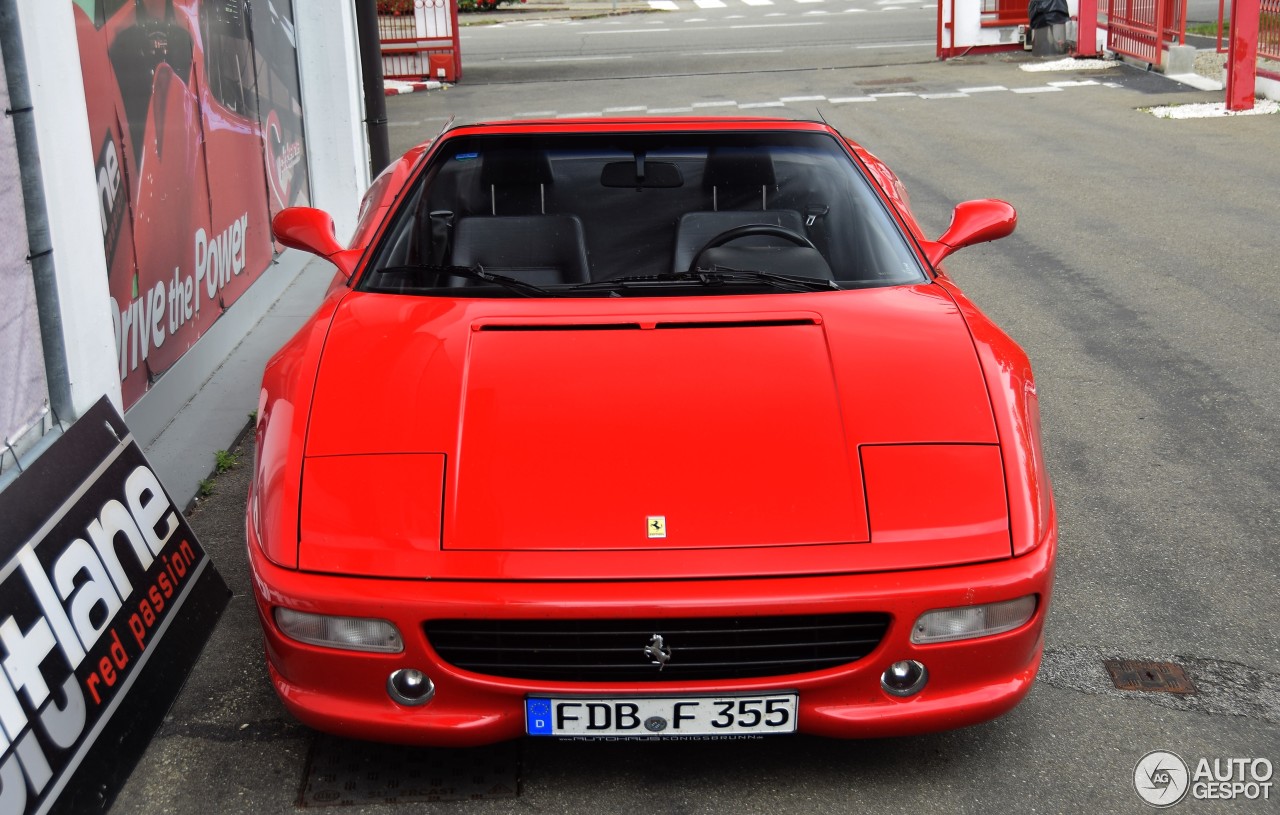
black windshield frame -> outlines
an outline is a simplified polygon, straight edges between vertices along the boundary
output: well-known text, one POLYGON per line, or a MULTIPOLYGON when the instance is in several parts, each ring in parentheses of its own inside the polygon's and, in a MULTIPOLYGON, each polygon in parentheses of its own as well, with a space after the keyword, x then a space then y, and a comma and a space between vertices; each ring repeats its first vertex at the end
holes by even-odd
MULTIPOLYGON (((637 295, 607 287, 607 280, 648 276, 674 278, 690 271, 686 265, 707 236, 754 223, 767 228, 701 255, 703 271, 731 270, 835 281, 832 290, 927 283, 930 278, 894 216, 845 144, 828 132, 782 130, 577 133, 470 133, 442 138, 411 187, 400 196, 355 288, 363 291, 432 296, 515 297, 509 287, 486 284, 482 275, 456 276, 442 284, 438 275, 416 282, 405 277, 404 268, 457 265, 521 280, 559 296, 600 297, 637 295), (777 236, 777 231, 795 233, 806 242, 777 236), (379 276, 382 268, 397 268, 395 278, 379 276)), ((780 291, 740 274, 730 286, 672 286, 671 294, 714 295, 780 291)), ((665 294, 660 287, 645 287, 645 296, 665 294)))

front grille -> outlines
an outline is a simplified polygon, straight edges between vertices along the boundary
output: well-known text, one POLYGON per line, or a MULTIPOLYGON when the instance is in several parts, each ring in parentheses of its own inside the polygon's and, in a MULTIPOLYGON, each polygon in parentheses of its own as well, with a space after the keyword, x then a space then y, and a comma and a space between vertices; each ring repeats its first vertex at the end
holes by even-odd
POLYGON ((851 663, 870 653, 884 636, 890 617, 884 613, 718 618, 671 618, 608 620, 437 620, 423 626, 433 648, 449 664, 471 672, 499 677, 562 681, 674 682, 686 680, 729 679, 787 675, 815 671, 851 663), (644 651, 658 634, 671 655, 661 672, 644 651))

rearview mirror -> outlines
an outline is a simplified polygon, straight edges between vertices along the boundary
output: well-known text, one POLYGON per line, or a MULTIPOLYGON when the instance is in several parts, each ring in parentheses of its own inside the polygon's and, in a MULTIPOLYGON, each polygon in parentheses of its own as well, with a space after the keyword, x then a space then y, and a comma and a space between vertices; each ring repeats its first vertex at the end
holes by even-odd
POLYGON ((350 277, 359 254, 358 250, 346 250, 336 238, 334 221, 328 213, 311 207, 289 207, 280 211, 272 220, 272 231, 276 239, 287 247, 307 252, 329 260, 334 263, 345 276, 350 277))
POLYGON ((936 267, 943 259, 961 248, 1006 237, 1013 232, 1017 224, 1017 213, 1011 205, 998 199, 980 199, 960 203, 955 207, 951 223, 945 232, 935 241, 924 241, 923 247, 931 265, 936 267))
POLYGON ((683 185, 683 177, 678 165, 667 162, 612 162, 604 166, 601 176, 601 186, 613 188, 676 188, 683 185))

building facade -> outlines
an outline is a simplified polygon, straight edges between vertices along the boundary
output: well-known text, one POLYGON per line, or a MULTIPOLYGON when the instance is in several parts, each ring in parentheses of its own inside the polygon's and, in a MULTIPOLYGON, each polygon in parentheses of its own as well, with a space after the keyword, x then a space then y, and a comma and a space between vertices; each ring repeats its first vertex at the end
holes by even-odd
MULTIPOLYGON (((3 99, 6 116, 0 131, 0 268, 7 296, 0 299, 0 429, 3 434, 0 490, 55 437, 105 395, 122 413, 143 448, 170 446, 169 458, 212 462, 213 450, 230 445, 254 405, 200 411, 201 402, 220 398, 208 385, 285 292, 302 278, 306 261, 273 242, 269 219, 284 206, 311 205, 333 213, 341 239, 354 228, 359 197, 370 182, 353 0, 312 3, 277 0, 0 0, 0 47, 4 54, 3 99), (195 436, 175 423, 175 416, 194 409, 202 427, 195 436)), ((194 493, 196 481, 176 472, 168 490, 183 503, 194 493)))

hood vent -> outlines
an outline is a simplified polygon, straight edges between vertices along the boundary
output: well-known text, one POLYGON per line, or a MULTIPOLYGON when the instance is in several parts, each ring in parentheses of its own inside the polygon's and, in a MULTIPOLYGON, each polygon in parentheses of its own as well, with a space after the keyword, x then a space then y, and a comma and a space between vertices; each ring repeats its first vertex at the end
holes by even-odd
POLYGON ((765 328, 793 326, 811 326, 819 324, 817 318, 803 318, 740 320, 698 320, 658 322, 646 324, 635 322, 602 323, 542 324, 486 324, 478 327, 480 331, 499 331, 503 332, 588 331, 667 329, 734 328, 765 328))
POLYGON ((708 328, 751 328, 817 325, 818 321, 813 318, 792 318, 790 319, 765 319, 753 320, 697 321, 659 322, 654 326, 658 329, 685 329, 708 328))
POLYGON ((490 324, 479 326, 479 331, 492 332, 533 332, 556 331, 592 331, 625 330, 639 330, 643 327, 638 323, 575 323, 571 324, 490 324))

